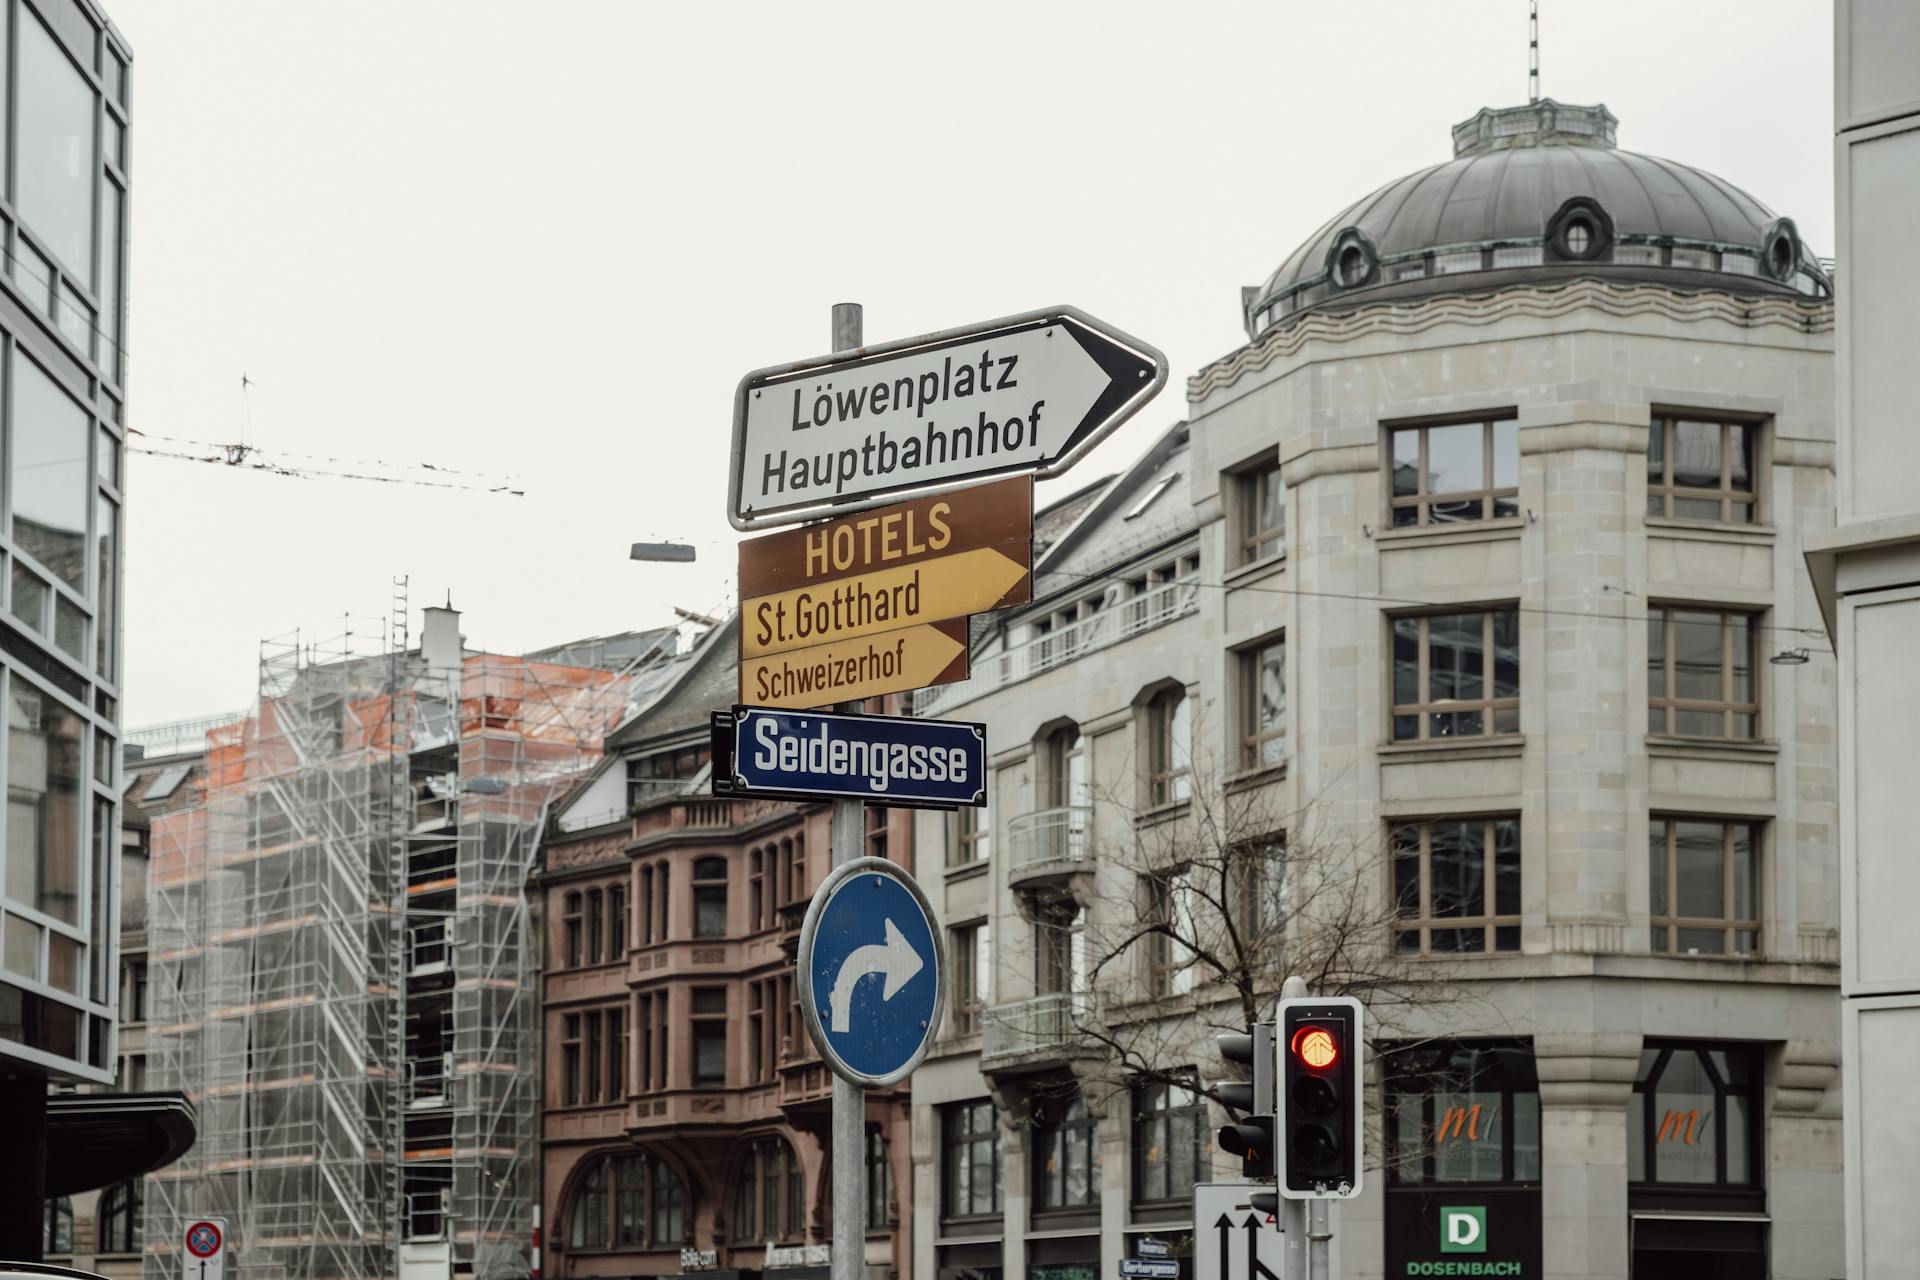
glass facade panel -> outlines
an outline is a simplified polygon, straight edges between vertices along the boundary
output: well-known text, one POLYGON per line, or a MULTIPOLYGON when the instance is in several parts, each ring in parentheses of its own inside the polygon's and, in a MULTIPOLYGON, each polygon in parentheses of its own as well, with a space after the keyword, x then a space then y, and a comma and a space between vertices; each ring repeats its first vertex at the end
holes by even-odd
POLYGON ((94 283, 93 258, 94 92, 50 32, 24 8, 19 15, 18 154, 16 176, 16 205, 23 219, 58 256, 66 270, 92 290, 94 283))
POLYGON ((10 682, 7 766, 8 800, 6 891, 8 898, 70 924, 78 924, 81 869, 83 754, 84 729, 79 717, 16 677, 10 682))
POLYGON ((88 445, 92 429, 85 411, 62 391, 44 371, 22 355, 16 345, 10 367, 12 387, 12 432, 10 464, 13 509, 12 534, 15 542, 78 593, 86 590, 86 523, 91 489, 88 445))

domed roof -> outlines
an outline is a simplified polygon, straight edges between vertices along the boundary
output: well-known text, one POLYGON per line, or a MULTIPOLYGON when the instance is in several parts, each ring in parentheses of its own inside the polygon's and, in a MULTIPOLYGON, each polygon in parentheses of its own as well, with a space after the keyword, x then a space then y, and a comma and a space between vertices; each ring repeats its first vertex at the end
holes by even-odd
POLYGON ((1522 107, 1483 110, 1453 129, 1455 158, 1390 182, 1335 216, 1283 263, 1264 285, 1244 292, 1249 336, 1305 311, 1566 278, 1573 274, 1765 295, 1831 296, 1831 281, 1788 218, 1781 218, 1740 188, 1694 167, 1615 148, 1616 118, 1603 106, 1571 106, 1545 98, 1522 107))

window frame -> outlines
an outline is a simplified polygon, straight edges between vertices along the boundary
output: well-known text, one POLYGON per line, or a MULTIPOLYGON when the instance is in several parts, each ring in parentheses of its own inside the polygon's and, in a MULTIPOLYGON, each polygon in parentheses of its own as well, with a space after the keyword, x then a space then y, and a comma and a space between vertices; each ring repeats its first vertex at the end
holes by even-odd
POLYGON ((695 939, 718 939, 729 937, 729 867, 726 859, 709 855, 694 859, 689 874, 692 923, 691 936, 695 939), (703 923, 702 906, 710 907, 717 902, 720 914, 718 932, 713 931, 709 922, 703 923), (721 872, 716 876, 711 869, 717 865, 721 872))
POLYGON ((1252 772, 1284 766, 1288 761, 1289 709, 1287 698, 1286 634, 1284 630, 1235 650, 1239 686, 1236 754, 1241 772, 1252 772), (1263 724, 1263 673, 1267 655, 1278 650, 1281 698, 1277 729, 1263 724), (1279 759, 1265 760, 1266 744, 1277 741, 1280 745, 1279 759))
POLYGON ((688 1060, 690 1087, 697 1089, 723 1089, 729 1087, 730 1071, 730 1037, 728 1031, 730 1003, 727 986, 709 986, 689 987, 688 1008, 689 1033, 688 1060), (717 1077, 701 1074, 701 1051, 703 1043, 718 1038, 721 1071, 717 1077), (717 994, 721 998, 719 1011, 699 1010, 697 1000, 702 994, 717 994))
POLYGON ((139 1253, 143 1250, 144 1236, 142 1213, 143 1203, 143 1178, 132 1178, 112 1185, 101 1192, 96 1220, 96 1254, 126 1255, 139 1253))
POLYGON ((1762 819, 1661 812, 1649 817, 1649 953, 1681 959, 1709 959, 1758 960, 1764 956, 1766 939, 1764 882, 1766 822, 1762 819), (1681 823, 1716 825, 1721 828, 1721 887, 1727 914, 1719 918, 1678 915, 1679 870, 1677 852, 1681 823), (1737 915, 1739 872, 1736 864, 1735 835, 1742 830, 1746 832, 1753 911, 1751 918, 1737 915), (1724 950, 1715 952, 1678 950, 1679 933, 1684 929, 1702 932, 1721 931, 1724 950), (1751 950, 1737 950, 1741 932, 1752 933, 1751 950), (1654 862, 1656 841, 1661 848, 1662 874, 1657 876, 1654 862), (1665 911, 1654 911, 1664 898, 1665 911), (1664 931, 1666 947, 1658 945, 1664 931))
POLYGON ((991 857, 992 827, 990 790, 988 786, 989 804, 981 806, 959 806, 945 824, 947 839, 945 867, 950 868, 969 866, 986 861, 991 857))
POLYGON ((867 1234, 884 1233, 897 1226, 895 1185, 886 1133, 878 1126, 866 1127, 863 1161, 865 1198, 864 1225, 867 1234))
POLYGON ((1656 409, 1650 420, 1647 456, 1647 515, 1654 518, 1739 528, 1759 527, 1763 521, 1762 491, 1763 449, 1766 420, 1714 413, 1656 409), (1720 427, 1720 483, 1713 488, 1675 484, 1673 477, 1677 439, 1682 422, 1720 427), (1733 487, 1733 452, 1728 448, 1733 428, 1743 431, 1749 488, 1743 492, 1733 487), (1687 501, 1713 501, 1719 505, 1717 516, 1675 515, 1676 504, 1687 501), (1661 463, 1660 478, 1656 480, 1651 466, 1657 452, 1661 463), (1747 511, 1746 521, 1732 519, 1738 508, 1747 511))
POLYGON ((563 901, 562 928, 562 959, 564 968, 578 968, 583 966, 584 948, 583 906, 584 894, 578 890, 567 891, 563 901))
POLYGON ((1393 955, 1424 959, 1460 959, 1519 953, 1522 947, 1524 919, 1524 828, 1519 812, 1392 818, 1388 823, 1388 899, 1396 913, 1390 925, 1393 955), (1433 911, 1432 830, 1435 824, 1465 824, 1482 823, 1481 913, 1474 915, 1435 915, 1433 911), (1515 858, 1520 877, 1521 909, 1504 914, 1498 910, 1498 825, 1512 824, 1515 858), (1399 881, 1402 832, 1418 830, 1418 901, 1416 914, 1403 914, 1405 904, 1399 881), (1481 932, 1481 949, 1436 950, 1432 945, 1434 932, 1470 932, 1477 929, 1481 932), (1403 949, 1400 939, 1410 936, 1417 937, 1417 947, 1403 949), (1510 945, 1502 945, 1502 930, 1511 930, 1510 945))
POLYGON ((1155 692, 1146 704, 1147 762, 1145 785, 1147 808, 1153 811, 1190 803, 1192 790, 1192 702, 1183 685, 1170 685, 1155 692))
POLYGON ((1286 553, 1286 492, 1281 463, 1277 455, 1270 454, 1230 472, 1234 502, 1236 506, 1234 564, 1236 568, 1250 566, 1281 557, 1286 553), (1263 524, 1262 516, 1270 493, 1278 494, 1277 523, 1270 525, 1263 524))
POLYGON ((575 1187, 565 1220, 565 1237, 568 1251, 579 1253, 609 1253, 626 1250, 664 1250, 684 1247, 691 1239, 691 1218, 686 1183, 675 1168, 654 1151, 644 1148, 638 1151, 604 1153, 594 1158, 575 1187), (678 1214, 679 1230, 673 1237, 656 1230, 664 1199, 667 1212, 678 1214), (636 1210, 631 1216, 639 1229, 630 1236, 623 1215, 626 1209, 636 1210), (584 1239, 583 1224, 597 1229, 598 1240, 584 1239), (627 1175, 637 1175, 637 1183, 628 1183, 627 1175), (591 1211, 597 1200, 598 1213, 591 1211))
POLYGON ((804 1174, 793 1145, 782 1133, 762 1133, 745 1141, 736 1160, 732 1182, 734 1201, 728 1233, 734 1244, 742 1246, 766 1243, 790 1243, 804 1237, 806 1212, 804 1174), (753 1208, 753 1222, 743 1224, 740 1209, 743 1203, 753 1208))
POLYGON ((1035 1218, 1098 1211, 1102 1202, 1100 1146, 1097 1133, 1098 1118, 1086 1105, 1084 1096, 1076 1091, 1070 1100, 1049 1103, 1060 1108, 1060 1117, 1050 1124, 1036 1118, 1031 1127, 1031 1171, 1032 1213, 1035 1218), (1083 1200, 1066 1200, 1070 1164, 1077 1150, 1085 1159, 1086 1187, 1083 1200), (1046 1168, 1051 1159, 1059 1166, 1054 1170, 1046 1168))
POLYGON ((583 1013, 569 1012, 562 1015, 561 1055, 562 1063, 560 1102, 564 1107, 582 1105, 584 1073, 583 1046, 583 1013))
POLYGON ((981 947, 984 942, 990 954, 991 922, 983 918, 950 927, 949 955, 953 958, 953 993, 951 1035, 955 1037, 973 1036, 981 1030, 986 1002, 990 995, 980 990, 981 947))
POLYGON ((1135 1081, 1129 1092, 1131 1109, 1130 1126, 1130 1202, 1133 1206, 1161 1208, 1190 1203, 1193 1184, 1211 1179, 1209 1135, 1211 1131, 1207 1101, 1199 1089, 1198 1073, 1188 1067, 1176 1073, 1186 1076, 1185 1084, 1168 1079, 1135 1081), (1173 1128, 1179 1116, 1191 1120, 1193 1141, 1192 1178, 1183 1188, 1175 1185, 1172 1158, 1173 1128), (1164 1151, 1167 1195, 1152 1198, 1143 1194, 1150 1150, 1164 1151), (1169 1102, 1183 1089, 1191 1100, 1179 1106, 1165 1105, 1149 1107, 1145 1097, 1156 1090, 1161 1098, 1169 1102), (1157 1148, 1150 1144, 1156 1129, 1161 1140, 1157 1148))
POLYGON ((1515 737, 1520 731, 1519 717, 1524 690, 1524 671, 1518 602, 1503 602, 1470 607, 1387 614, 1388 739, 1391 743, 1417 745, 1479 741, 1515 737), (1484 696, 1477 699, 1434 699, 1432 695, 1432 623, 1437 619, 1477 616, 1481 618, 1482 686, 1484 696), (1514 635, 1514 682, 1517 693, 1509 697, 1495 696, 1498 658, 1496 643, 1497 619, 1503 614, 1512 614, 1514 635), (1417 701, 1399 703, 1397 685, 1399 627, 1406 622, 1415 624, 1417 701), (1433 734, 1433 717, 1479 713, 1482 727, 1478 734, 1433 734), (1399 732, 1401 719, 1414 717, 1415 735, 1405 737, 1399 732), (1504 713, 1510 713, 1510 728, 1499 727, 1504 713))
POLYGON ((625 881, 615 881, 606 886, 608 926, 606 961, 614 961, 624 958, 628 942, 629 917, 625 881))
POLYGON ((948 1104, 939 1108, 941 1154, 939 1214, 942 1222, 999 1221, 1005 1206, 1003 1154, 997 1110, 989 1097, 948 1104), (970 1176, 965 1210, 956 1213, 957 1175, 962 1159, 969 1170, 976 1167, 977 1148, 984 1148, 992 1174, 992 1188, 985 1208, 970 1176))
POLYGON ((1759 670, 1764 611, 1665 601, 1650 602, 1647 609, 1649 658, 1648 733, 1704 741, 1761 741, 1764 735, 1764 682, 1759 670), (1722 698, 1715 700, 1678 697, 1678 623, 1676 613, 1714 614, 1719 617, 1721 636, 1719 675, 1722 698), (1734 699, 1739 630, 1735 623, 1745 621, 1746 670, 1753 697, 1745 703, 1734 699), (1678 726, 1682 713, 1719 714, 1723 731, 1719 734, 1681 733, 1678 726), (1653 643, 1656 624, 1661 638, 1660 696, 1653 693, 1653 643), (1735 733, 1741 715, 1751 716, 1751 733, 1735 733))
POLYGON ((1387 435, 1383 452, 1383 491, 1387 507, 1385 523, 1389 528, 1455 528, 1489 520, 1519 518, 1517 412, 1512 408, 1439 420, 1381 424, 1387 435), (1482 427, 1482 483, 1478 489, 1429 491, 1429 437, 1433 430, 1478 424, 1482 427), (1415 493, 1398 496, 1394 490, 1396 436, 1408 432, 1418 432, 1415 493), (1496 444, 1503 424, 1511 424, 1515 437, 1515 485, 1497 486, 1496 444), (1440 520, 1432 519, 1434 505, 1456 505, 1472 501, 1479 503, 1480 514, 1440 520), (1415 518, 1402 521, 1399 512, 1412 509, 1415 518), (1512 509, 1502 509, 1503 502, 1512 509))

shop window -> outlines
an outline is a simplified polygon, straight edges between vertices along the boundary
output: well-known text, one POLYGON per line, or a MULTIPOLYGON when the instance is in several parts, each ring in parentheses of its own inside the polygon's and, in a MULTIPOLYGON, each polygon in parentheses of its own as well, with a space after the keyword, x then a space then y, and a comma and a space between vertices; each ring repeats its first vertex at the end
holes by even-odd
POLYGON ((1096 1119, 1089 1113, 1083 1097, 1077 1093, 1069 1101, 1048 1100, 1033 1104, 1033 1164, 1034 1206, 1036 1213, 1087 1208, 1099 1204, 1099 1156, 1096 1139, 1096 1119))
POLYGON ((1452 740, 1519 732, 1520 656, 1517 609, 1510 607, 1457 613, 1400 616, 1392 619, 1392 738, 1396 741, 1452 740))
POLYGON ((1650 424, 1647 458, 1648 515, 1734 524, 1754 524, 1757 519, 1756 484, 1757 450, 1760 427, 1756 424, 1658 416, 1650 424))
POLYGON ((656 1249, 677 1247, 687 1242, 686 1196, 683 1183, 671 1167, 652 1153, 600 1158, 586 1174, 575 1197, 568 1233, 569 1246, 578 1251, 621 1247, 656 1249))
POLYGON ((139 1253, 143 1247, 142 1213, 142 1179, 135 1178, 117 1184, 106 1191, 101 1198, 98 1221, 96 1250, 101 1253, 139 1253))
POLYGON ((1758 1185, 1761 1142, 1761 1066, 1757 1050, 1752 1046, 1702 1042, 1649 1042, 1643 1050, 1628 1116, 1629 1183, 1646 1186, 1673 1185, 1692 1187, 1750 1188, 1758 1185))
POLYGON ((47 1199, 44 1203, 42 1256, 65 1256, 73 1253, 74 1241, 74 1213, 71 1199, 68 1195, 47 1199))
POLYGON ((1206 1103, 1190 1082, 1155 1081, 1137 1084, 1132 1091, 1133 1106, 1132 1139, 1133 1167, 1132 1190, 1134 1203, 1183 1202, 1190 1200, 1193 1185, 1208 1171, 1209 1129, 1206 1103))
POLYGON ((1001 1146, 993 1102, 984 1099, 941 1109, 942 1173, 941 1216, 947 1220, 998 1216, 1002 1210, 1001 1146))
POLYGON ((1529 1047, 1517 1042, 1442 1042, 1390 1048, 1380 1054, 1386 1086, 1386 1171, 1390 1186, 1537 1183, 1541 1180, 1540 1102, 1534 1059, 1529 1047))

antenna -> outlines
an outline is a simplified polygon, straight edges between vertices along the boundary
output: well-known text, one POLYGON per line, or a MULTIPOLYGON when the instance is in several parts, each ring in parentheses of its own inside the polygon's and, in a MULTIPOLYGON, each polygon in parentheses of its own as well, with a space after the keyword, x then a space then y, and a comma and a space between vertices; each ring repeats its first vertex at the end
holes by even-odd
POLYGON ((1536 103, 1540 98, 1539 84, 1538 0, 1530 0, 1529 37, 1529 103, 1536 103))

